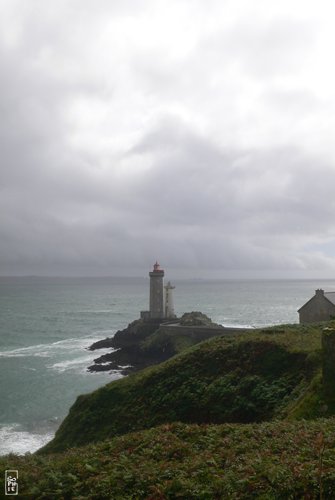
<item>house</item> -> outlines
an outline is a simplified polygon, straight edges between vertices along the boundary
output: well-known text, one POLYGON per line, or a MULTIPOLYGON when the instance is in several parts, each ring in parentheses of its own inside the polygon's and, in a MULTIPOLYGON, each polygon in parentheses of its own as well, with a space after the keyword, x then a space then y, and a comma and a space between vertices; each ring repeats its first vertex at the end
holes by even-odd
POLYGON ((311 323, 315 322, 326 321, 335 318, 335 292, 325 292, 321 289, 317 289, 314 296, 307 302, 298 310, 300 323, 311 323))

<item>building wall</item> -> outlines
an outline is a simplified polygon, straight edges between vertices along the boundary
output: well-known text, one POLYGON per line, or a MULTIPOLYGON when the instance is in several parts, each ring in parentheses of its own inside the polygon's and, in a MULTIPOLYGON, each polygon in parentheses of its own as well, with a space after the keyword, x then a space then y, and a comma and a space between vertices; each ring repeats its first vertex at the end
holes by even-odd
POLYGON ((163 283, 164 271, 159 271, 155 272, 149 272, 150 278, 150 318, 164 318, 164 306, 163 287, 163 283))
POLYGON ((252 329, 248 329, 219 327, 215 327, 189 326, 184 326, 176 324, 161 324, 159 330, 163 333, 170 335, 185 335, 193 338, 199 341, 205 340, 214 336, 226 335, 235 334, 247 331, 252 331, 252 329))
POLYGON ((176 287, 172 287, 169 282, 167 286, 164 287, 166 292, 165 295, 165 318, 175 318, 174 307, 172 290, 176 287))
POLYGON ((323 293, 317 293, 320 292, 324 292, 321 290, 317 290, 315 296, 299 310, 299 319, 300 323, 310 323, 330 320, 332 316, 335 316, 335 306, 324 297, 323 293))

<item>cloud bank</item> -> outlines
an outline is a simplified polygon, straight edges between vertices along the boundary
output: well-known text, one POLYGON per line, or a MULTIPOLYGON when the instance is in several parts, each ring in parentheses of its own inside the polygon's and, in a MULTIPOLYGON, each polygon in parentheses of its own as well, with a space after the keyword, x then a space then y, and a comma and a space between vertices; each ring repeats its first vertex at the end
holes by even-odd
POLYGON ((335 231, 333 187, 335 183, 334 110, 335 71, 331 63, 335 35, 330 21, 335 9, 327 0, 317 7, 310 2, 235 1, 219 2, 143 0, 138 2, 71 0, 54 3, 48 0, 3 0, 0 9, 0 138, 1 156, 0 185, 0 274, 120 275, 143 274, 156 258, 178 275, 221 277, 335 277, 335 231))

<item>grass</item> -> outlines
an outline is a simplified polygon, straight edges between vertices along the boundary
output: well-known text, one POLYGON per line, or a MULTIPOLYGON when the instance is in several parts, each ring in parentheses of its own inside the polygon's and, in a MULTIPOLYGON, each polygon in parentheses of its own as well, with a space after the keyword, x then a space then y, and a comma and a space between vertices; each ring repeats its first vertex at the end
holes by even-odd
POLYGON ((282 418, 289 413, 293 416, 296 402, 300 403, 299 418, 309 416, 308 401, 301 405, 301 399, 311 386, 311 382, 320 369, 320 327, 301 328, 297 325, 289 325, 230 336, 216 337, 196 345, 163 363, 109 384, 90 394, 79 397, 53 439, 41 452, 62 451, 69 447, 96 442, 122 434, 176 421, 188 423, 258 422, 275 418, 282 418))
MULTIPOLYGON (((0 458, 2 469, 19 469, 20 493, 24 498, 47 499, 138 499, 157 500, 181 498, 206 500, 221 499, 335 499, 335 416, 335 404, 324 397, 321 374, 321 334, 323 326, 335 326, 331 323, 310 326, 284 325, 231 336, 217 337, 192 347, 163 363, 109 384, 90 394, 79 396, 53 440, 37 454, 20 457, 13 455, 0 458)), ((0 475, 0 492, 3 488, 4 475, 0 475)))
POLYGON ((41 456, 33 455, 22 457, 9 456, 0 458, 2 468, 14 468, 20 471, 20 491, 24 498, 45 499, 131 499, 173 499, 177 498, 198 499, 281 499, 298 498, 319 499, 321 490, 324 498, 335 498, 335 422, 332 418, 313 421, 277 422, 267 422, 259 424, 238 424, 204 425, 174 423, 119 437, 96 444, 70 450, 61 454, 41 456))

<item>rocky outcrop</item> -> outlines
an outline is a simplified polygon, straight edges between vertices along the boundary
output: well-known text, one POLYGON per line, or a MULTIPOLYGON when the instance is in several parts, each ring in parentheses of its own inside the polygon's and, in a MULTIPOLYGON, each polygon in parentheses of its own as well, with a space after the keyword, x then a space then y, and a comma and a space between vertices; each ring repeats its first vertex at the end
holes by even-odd
POLYGON ((93 343, 89 348, 89 350, 94 350, 102 348, 108 348, 110 347, 116 349, 122 348, 136 344, 143 340, 159 328, 160 322, 156 320, 152 321, 145 321, 141 319, 138 319, 129 324, 125 329, 117 331, 115 335, 111 338, 107 338, 103 340, 93 343))
POLYGON ((212 327, 217 328, 221 326, 215 323, 213 323, 211 319, 206 315, 198 311, 191 311, 193 312, 183 314, 183 315, 180 319, 179 324, 182 326, 202 326, 212 328, 212 327))
POLYGON ((94 364, 88 367, 89 371, 94 372, 119 370, 123 375, 138 370, 165 359, 152 359, 152 355, 145 353, 141 347, 141 342, 153 333, 159 328, 160 323, 156 321, 146 321, 139 319, 129 324, 126 328, 117 332, 114 337, 101 340, 94 343, 89 347, 89 350, 97 350, 103 348, 113 348, 112 352, 102 355, 94 360, 94 364))
POLYGON ((117 332, 114 337, 105 339, 92 344, 89 349, 94 350, 102 348, 112 348, 113 351, 96 358, 88 370, 92 372, 119 370, 124 375, 164 361, 188 347, 208 338, 219 335, 228 331, 222 326, 212 322, 210 318, 201 312, 186 313, 178 320, 163 322, 156 320, 146 321, 142 319, 135 320, 124 329, 117 332))

